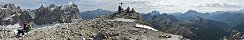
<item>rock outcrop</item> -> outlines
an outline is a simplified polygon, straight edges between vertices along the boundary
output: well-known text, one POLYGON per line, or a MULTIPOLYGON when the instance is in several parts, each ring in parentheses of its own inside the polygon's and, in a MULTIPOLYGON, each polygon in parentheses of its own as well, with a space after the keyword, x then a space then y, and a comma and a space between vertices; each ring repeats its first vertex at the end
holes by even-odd
POLYGON ((134 11, 133 7, 132 10, 128 9, 126 10, 122 10, 124 9, 119 6, 118 9, 119 10, 115 13, 109 16, 108 18, 114 19, 115 18, 119 18, 132 19, 140 20, 139 15, 139 13, 135 11, 134 11))
POLYGON ((38 25, 45 24, 59 23, 69 23, 73 21, 73 19, 79 19, 77 20, 81 19, 80 17, 80 13, 78 8, 77 5, 71 2, 71 3, 60 6, 56 6, 55 4, 51 4, 47 6, 46 5, 42 5, 40 8, 32 10, 28 9, 26 10, 22 9, 19 7, 17 7, 13 4, 6 4, 2 6, 0 6, 1 10, 0 8, 0 25, 4 25, 15 24, 19 22, 21 25, 22 21, 27 20, 30 22, 33 22, 38 25))
POLYGON ((240 23, 242 24, 239 24, 232 28, 229 34, 230 35, 228 35, 223 39, 232 40, 244 40, 244 23, 240 23))
POLYGON ((59 22, 64 23, 62 22, 68 23, 72 22, 71 19, 80 19, 79 10, 77 7, 77 5, 73 3, 68 3, 70 4, 66 4, 61 6, 57 6, 54 4, 52 4, 48 6, 43 5, 39 8, 34 10, 35 14, 33 21, 34 23, 39 24, 52 23, 59 22))
POLYGON ((141 19, 142 17, 143 21, 151 25, 155 28, 159 30, 164 30, 169 29, 165 27, 170 27, 168 26, 175 22, 179 22, 180 21, 176 19, 175 16, 167 14, 162 14, 156 13, 158 12, 155 13, 151 12, 153 13, 146 14, 142 14, 141 19), (153 15, 155 14, 159 14, 160 15, 153 15))
POLYGON ((20 8, 21 7, 17 7, 13 4, 6 4, 2 6, 0 6, 0 25, 7 25, 12 24, 12 25, 17 23, 19 20, 19 16, 21 15, 18 15, 22 13, 22 12, 20 8))

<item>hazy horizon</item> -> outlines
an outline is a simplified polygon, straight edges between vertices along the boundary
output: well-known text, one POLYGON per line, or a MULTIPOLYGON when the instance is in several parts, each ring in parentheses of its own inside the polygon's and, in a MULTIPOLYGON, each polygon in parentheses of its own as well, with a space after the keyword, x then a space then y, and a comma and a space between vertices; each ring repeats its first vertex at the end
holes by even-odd
POLYGON ((91 10, 102 9, 106 10, 117 11, 117 8, 120 2, 122 2, 124 3, 123 7, 124 9, 128 7, 135 8, 135 10, 141 13, 146 13, 150 12, 154 10, 160 11, 160 13, 168 13, 181 12, 183 13, 189 10, 195 10, 199 12, 207 12, 224 11, 235 11, 242 10, 244 7, 244 0, 132 0, 105 0, 107 1, 101 0, 1 0, 0 4, 2 5, 10 3, 17 5, 15 6, 19 6, 23 9, 36 9, 40 7, 40 6, 44 4, 44 5, 55 4, 60 6, 61 5, 66 4, 70 2, 73 2, 78 5, 80 12, 88 11, 91 10))

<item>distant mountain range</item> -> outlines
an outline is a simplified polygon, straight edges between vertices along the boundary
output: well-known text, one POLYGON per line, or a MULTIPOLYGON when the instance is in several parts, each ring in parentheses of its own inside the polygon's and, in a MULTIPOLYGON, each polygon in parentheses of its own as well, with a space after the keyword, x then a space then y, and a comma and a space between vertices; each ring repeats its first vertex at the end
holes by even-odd
POLYGON ((116 12, 107 10, 98 9, 96 10, 89 11, 81 12, 80 15, 82 19, 92 19, 99 16, 105 16, 110 15, 116 12))
POLYGON ((243 10, 237 11, 220 11, 209 13, 201 13, 194 10, 188 10, 187 12, 183 13, 175 13, 171 15, 175 15, 177 19, 181 20, 182 21, 195 17, 199 17, 198 16, 203 18, 213 20, 227 23, 231 25, 236 25, 240 23, 244 22, 243 19, 244 21, 244 11, 243 10))
MULTIPOLYGON (((227 33, 227 29, 231 26, 223 22, 220 22, 212 20, 206 19, 199 17, 193 17, 188 19, 184 21, 181 21, 177 19, 174 15, 164 13, 160 14, 160 13, 156 11, 153 11, 147 14, 141 14, 141 18, 147 23, 152 26, 154 26, 152 27, 161 31, 166 32, 173 34, 182 35, 187 38, 194 40, 218 40, 224 37, 227 33), (156 14, 158 15, 153 15, 156 14)), ((193 11, 188 13, 192 15, 188 15, 188 16, 195 15, 199 15, 197 14, 191 14, 196 12, 193 11)))
POLYGON ((155 28, 159 30, 161 30, 170 33, 175 34, 182 35, 187 38, 195 40, 213 40, 226 39, 231 40, 235 39, 239 40, 244 39, 244 35, 243 30, 244 29, 242 25, 243 25, 244 15, 243 16, 244 11, 243 10, 237 11, 221 11, 210 13, 202 13, 192 10, 190 10, 184 13, 171 13, 173 14, 160 13, 157 11, 153 11, 147 14, 142 14, 142 19, 143 17, 144 21, 150 24, 155 28), (153 14, 158 14, 156 15, 151 15, 153 14))
MULTIPOLYGON (((170 13, 170 14, 175 16, 177 20, 178 19, 180 21, 186 21, 192 18, 196 17, 200 17, 206 19, 214 20, 215 21, 224 22, 233 26, 238 24, 244 22, 244 21, 241 20, 244 20, 244 10, 236 11, 221 11, 205 13, 198 12, 194 10, 188 10, 187 12, 183 13, 170 13)), ((83 19, 90 19, 98 16, 105 15, 110 15, 115 12, 112 11, 99 9, 91 11, 89 11, 82 12, 79 14, 81 14, 83 19)), ((158 15, 162 14, 157 11, 155 10, 149 13, 151 15, 158 15)))

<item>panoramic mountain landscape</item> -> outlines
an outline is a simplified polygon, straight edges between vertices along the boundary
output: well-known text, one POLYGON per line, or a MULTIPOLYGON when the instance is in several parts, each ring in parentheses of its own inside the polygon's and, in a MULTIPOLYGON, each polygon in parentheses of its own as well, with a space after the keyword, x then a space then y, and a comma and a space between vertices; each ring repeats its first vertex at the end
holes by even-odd
POLYGON ((85 0, 34 0, 36 1, 31 0, 25 1, 27 0, 1 0, 0 5, 0 40, 244 40, 244 5, 242 5, 244 1, 230 1, 224 0, 212 1, 208 0, 206 3, 210 2, 210 4, 202 5, 205 3, 204 1, 197 3, 199 1, 188 0, 178 1, 174 0, 170 1, 154 0, 150 1, 144 0, 133 1, 129 0, 105 0, 107 1, 101 0, 91 0, 93 1, 85 0), (203 7, 208 7, 208 9, 202 8, 203 7), (196 5, 191 4, 196 2, 196 5), (184 3, 188 1, 190 3, 184 3), (230 4, 234 2, 236 4, 230 4), (182 11, 183 8, 186 11, 182 11), (212 2, 218 2, 216 3, 211 3, 212 2))

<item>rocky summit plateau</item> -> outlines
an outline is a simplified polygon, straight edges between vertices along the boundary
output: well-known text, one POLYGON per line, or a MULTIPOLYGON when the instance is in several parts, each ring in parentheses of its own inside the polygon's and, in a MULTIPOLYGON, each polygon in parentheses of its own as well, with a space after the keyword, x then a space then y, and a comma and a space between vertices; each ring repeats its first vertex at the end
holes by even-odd
MULTIPOLYGON (((9 17, 9 20, 3 21, 7 23, 1 23, 4 24, 4 25, 0 27, 0 39, 3 40, 190 40, 180 35, 176 35, 160 31, 157 29, 152 28, 150 25, 148 25, 144 22, 142 20, 139 16, 139 13, 134 10, 133 8, 131 9, 123 10, 123 8, 119 7, 118 8, 119 11, 117 11, 114 13, 110 15, 104 16, 99 16, 95 18, 88 20, 83 20, 80 18, 79 11, 76 5, 76 4, 71 3, 73 4, 67 4, 60 6, 56 6, 55 4, 47 5, 49 6, 43 5, 38 9, 30 10, 30 9, 22 11, 19 7, 17 8, 11 9, 12 7, 4 9, 2 9, 3 11, 8 9, 15 10, 19 9, 20 11, 17 12, 12 14, 4 15, 3 14, 2 19, 4 19, 4 17, 9 17), (18 31, 17 30, 22 26, 18 23, 24 22, 22 21, 27 19, 33 26, 33 30, 20 36, 16 36, 18 31), (10 15, 17 16, 17 18, 15 19, 12 19, 14 18, 10 15), (6 24, 8 23, 12 23, 12 25, 6 24), (15 20, 17 22, 13 23, 15 20), (14 21, 10 21, 13 20, 14 20, 14 21)), ((10 4, 12 5, 14 5, 15 4, 10 4)), ((10 5, 9 4, 5 4, 8 5, 10 5)), ((12 13, 12 12, 13 11, 9 12, 12 13)))

